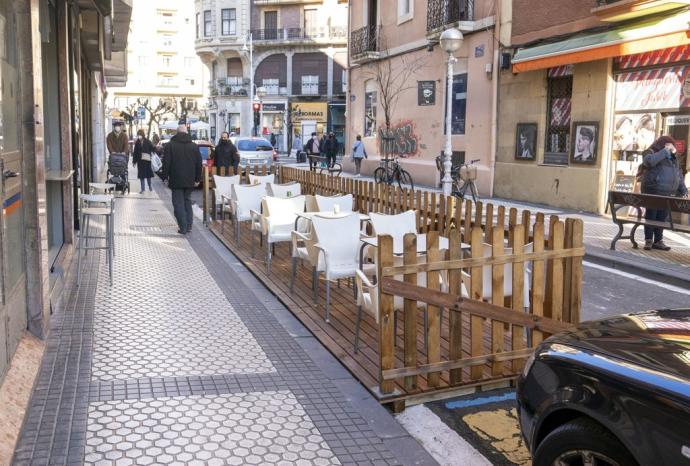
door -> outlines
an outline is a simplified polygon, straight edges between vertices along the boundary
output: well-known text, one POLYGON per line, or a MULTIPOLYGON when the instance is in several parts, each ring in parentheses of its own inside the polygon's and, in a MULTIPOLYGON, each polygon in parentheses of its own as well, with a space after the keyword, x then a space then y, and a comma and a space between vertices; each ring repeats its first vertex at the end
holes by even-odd
MULTIPOLYGON (((664 130, 662 134, 669 135, 677 141, 676 148, 677 151, 676 156, 683 174, 687 173, 690 166, 688 163, 688 142, 690 134, 690 115, 669 114, 664 116, 663 125, 664 130)), ((688 214, 674 216, 674 220, 688 225, 688 214)), ((686 184, 688 180, 687 174, 686 177, 686 184)))
POLYGON ((0 0, 0 44, 4 44, 0 49, 0 200, 1 204, 0 215, 0 381, 6 370, 8 362, 15 351, 23 332, 27 326, 25 290, 24 223, 21 174, 22 156, 20 149, 20 73, 17 50, 16 20, 9 0, 0 0))
POLYGON ((318 18, 316 9, 304 9, 304 32, 306 38, 314 38, 318 37, 318 18))
POLYGON ((317 125, 316 121, 303 121, 301 125, 302 142, 306 145, 306 144, 311 137, 312 133, 315 133, 317 129, 317 125))
POLYGON ((264 14, 264 35, 266 40, 273 40, 277 39, 278 19, 278 11, 265 11, 264 14))

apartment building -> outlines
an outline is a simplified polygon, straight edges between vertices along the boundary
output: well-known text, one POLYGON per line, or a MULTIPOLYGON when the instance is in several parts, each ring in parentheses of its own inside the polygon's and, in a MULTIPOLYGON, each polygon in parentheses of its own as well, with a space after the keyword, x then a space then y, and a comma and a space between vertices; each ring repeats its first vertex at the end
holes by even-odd
POLYGON ((507 48, 506 63, 512 54, 512 66, 500 74, 500 92, 499 131, 494 192, 499 196, 600 213, 605 211, 608 189, 636 189, 635 176, 644 151, 660 134, 669 134, 679 141, 678 148, 681 160, 687 170, 687 143, 690 131, 690 2, 673 0, 515 0, 512 9, 511 47, 507 48))
POLYGON ((217 135, 224 130, 245 136, 261 134, 267 137, 275 133, 279 150, 288 151, 294 133, 304 133, 334 131, 343 143, 345 127, 345 100, 347 53, 347 3, 336 0, 196 0, 197 35, 196 46, 197 53, 209 68, 211 77, 210 107, 209 111, 212 134, 217 135), (260 98, 261 111, 254 114, 253 104, 259 101, 256 90, 262 87, 266 94, 260 98))
POLYGON ((495 103, 498 45, 497 11, 505 1, 473 0, 351 0, 350 5, 350 25, 348 123, 348 146, 352 145, 356 135, 362 135, 369 157, 363 168, 368 174, 374 170, 383 151, 382 137, 392 138, 393 142, 386 149, 391 155, 400 156, 402 164, 412 175, 416 183, 435 185, 440 182, 435 160, 445 146, 445 117, 448 111, 452 112, 451 134, 454 164, 479 159, 478 184, 481 195, 490 194, 492 186, 495 103), (459 29, 465 37, 462 46, 455 55, 453 70, 451 106, 447 107, 447 55, 439 45, 440 33, 452 27, 459 29), (387 115, 390 127, 386 128, 387 115))
MULTIPOLYGON (((122 111, 137 109, 136 102, 139 98, 148 99, 152 107, 156 107, 161 99, 177 103, 178 109, 183 97, 188 105, 187 109, 197 117, 201 117, 207 103, 208 83, 208 71, 196 54, 194 41, 195 33, 195 13, 193 1, 185 0, 148 0, 134 2, 127 55, 129 65, 127 86, 112 91, 109 101, 111 109, 122 111)), ((143 126, 148 120, 148 116, 138 125, 143 126)), ((174 119, 174 115, 170 114, 163 118, 174 119)))

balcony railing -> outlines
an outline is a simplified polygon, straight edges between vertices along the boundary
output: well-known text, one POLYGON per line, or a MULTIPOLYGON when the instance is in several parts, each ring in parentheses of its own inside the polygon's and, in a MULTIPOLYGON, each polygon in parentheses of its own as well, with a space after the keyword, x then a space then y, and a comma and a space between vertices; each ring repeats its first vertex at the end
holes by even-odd
POLYGON ((251 30, 252 36, 254 41, 294 41, 325 40, 346 39, 347 35, 347 28, 344 26, 335 26, 327 28, 308 28, 310 29, 294 28, 262 29, 255 29, 251 30))
POLYGON ((249 95, 249 79, 236 79, 231 77, 229 78, 220 78, 215 81, 211 81, 210 91, 212 96, 228 96, 245 97, 249 95))
POLYGON ((473 20, 474 4, 474 0, 429 0, 427 12, 427 32, 435 31, 460 21, 469 21, 473 20))
POLYGON ((351 32, 350 39, 350 56, 355 57, 360 56, 370 52, 377 52, 379 49, 379 28, 374 25, 369 25, 351 32))
MULTIPOLYGON (((318 96, 327 95, 328 91, 328 86, 327 82, 309 83, 311 84, 297 82, 293 82, 292 91, 292 95, 299 96, 318 96)), ((332 95, 337 95, 344 94, 342 81, 333 81, 332 95)))

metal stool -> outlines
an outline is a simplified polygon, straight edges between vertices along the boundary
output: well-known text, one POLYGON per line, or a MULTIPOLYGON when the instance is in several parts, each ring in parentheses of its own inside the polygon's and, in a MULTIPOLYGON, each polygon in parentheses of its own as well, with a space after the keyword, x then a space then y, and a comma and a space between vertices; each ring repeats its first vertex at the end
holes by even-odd
POLYGON ((78 271, 77 284, 80 285, 82 250, 85 256, 89 250, 107 250, 107 261, 109 269, 109 277, 110 285, 112 285, 112 267, 114 251, 114 200, 113 196, 105 195, 81 195, 82 205, 80 211, 80 223, 82 230, 79 235, 77 248, 78 260, 78 271), (90 221, 91 217, 103 217, 105 220, 105 232, 104 236, 90 235, 90 221), (88 239, 101 240, 105 240, 105 246, 89 246, 88 239), (90 204, 100 204, 100 206, 93 206, 90 204))

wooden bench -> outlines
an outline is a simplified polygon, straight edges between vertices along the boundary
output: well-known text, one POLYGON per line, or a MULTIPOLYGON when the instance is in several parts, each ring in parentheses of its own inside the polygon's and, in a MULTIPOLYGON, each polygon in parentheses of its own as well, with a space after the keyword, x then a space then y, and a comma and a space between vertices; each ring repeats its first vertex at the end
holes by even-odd
POLYGON ((319 170, 319 174, 323 174, 325 171, 330 176, 334 176, 339 177, 342 172, 342 164, 336 161, 332 167, 328 164, 330 163, 329 158, 325 156, 313 155, 308 155, 310 162, 310 169, 316 170, 317 169, 319 170))
POLYGON ((609 207, 611 211, 613 222, 618 225, 619 231, 611 242, 610 250, 615 250, 615 244, 620 239, 630 239, 634 249, 639 247, 635 239, 635 232, 639 226, 652 226, 678 232, 690 233, 690 226, 675 222, 673 218, 673 213, 690 214, 690 199, 684 198, 615 191, 609 191, 609 207), (665 222, 647 220, 643 217, 642 208, 648 209, 667 210, 670 214, 665 222), (630 208, 635 209, 637 215, 619 215, 619 209, 630 208), (629 235, 623 235, 625 224, 633 226, 629 235))

